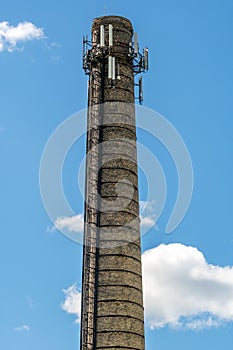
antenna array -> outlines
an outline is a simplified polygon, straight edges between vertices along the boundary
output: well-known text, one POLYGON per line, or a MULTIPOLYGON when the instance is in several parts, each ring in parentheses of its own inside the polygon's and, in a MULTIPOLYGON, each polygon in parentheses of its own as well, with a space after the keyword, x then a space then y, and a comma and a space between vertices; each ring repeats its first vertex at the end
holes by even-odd
POLYGON ((138 36, 136 32, 134 34, 134 42, 130 43, 129 48, 129 56, 132 57, 133 61, 133 70, 135 75, 138 74, 147 72, 149 67, 149 52, 148 48, 145 48, 144 47, 142 55, 140 52, 138 40, 138 36))
MULTIPOLYGON (((110 80, 112 88, 116 86, 116 80, 121 80, 120 73, 120 64, 115 59, 113 50, 114 44, 114 37, 113 35, 114 29, 112 24, 107 25, 109 26, 100 25, 99 32, 99 43, 95 44, 88 40, 88 36, 83 36, 83 67, 85 74, 90 75, 91 69, 91 64, 98 59, 100 59, 107 63, 108 67, 108 79, 110 80), (106 32, 108 35, 107 37, 106 32)), ((133 69, 134 75, 147 72, 149 68, 149 52, 148 48, 144 48, 142 54, 140 52, 137 33, 135 31, 133 42, 129 42, 128 54, 128 58, 132 60, 133 65, 133 69)), ((139 87, 139 103, 142 104, 143 96, 142 77, 140 77, 138 84, 134 84, 139 87)))

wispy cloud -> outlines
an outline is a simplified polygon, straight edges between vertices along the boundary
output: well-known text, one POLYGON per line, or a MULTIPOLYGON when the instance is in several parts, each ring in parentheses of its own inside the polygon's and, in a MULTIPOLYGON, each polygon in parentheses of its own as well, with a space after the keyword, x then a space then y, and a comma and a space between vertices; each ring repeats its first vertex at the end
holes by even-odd
POLYGON ((11 52, 15 51, 16 50, 22 50, 23 48, 24 47, 20 46, 22 43, 33 40, 41 40, 45 38, 44 32, 42 28, 39 28, 32 23, 27 21, 19 23, 17 26, 10 25, 8 21, 2 21, 4 22, 0 22, 0 52, 6 51, 11 52))
POLYGON ((31 328, 27 325, 23 325, 15 328, 13 329, 17 332, 28 332, 30 329, 31 328))
POLYGON ((31 307, 33 307, 35 305, 33 300, 29 295, 27 298, 28 305, 31 307))
MULTIPOLYGON (((69 233, 77 233, 81 234, 83 233, 84 225, 84 213, 80 213, 76 215, 71 217, 63 216, 65 217, 58 217, 55 222, 53 226, 48 226, 47 228, 47 232, 52 233, 56 231, 57 229, 63 231, 63 230, 68 232, 69 233)), ((145 201, 140 201, 140 212, 141 226, 142 230, 145 229, 155 226, 158 230, 158 227, 154 225, 156 224, 156 216, 155 212, 156 202, 154 201, 149 202, 145 201)))
POLYGON ((75 318, 75 323, 80 323, 81 307, 81 293, 78 289, 76 285, 76 284, 71 285, 68 289, 64 289, 63 292, 65 296, 65 300, 62 304, 61 306, 63 310, 67 312, 68 314, 72 314, 75 315, 76 319, 75 318))
POLYGON ((156 222, 156 219, 152 216, 141 216, 141 227, 144 228, 148 228, 154 226, 156 222))
MULTIPOLYGON (((207 315, 202 315, 202 318, 198 318, 200 319, 194 317, 190 319, 188 319, 185 325, 186 328, 192 330, 198 331, 200 330, 212 328, 216 328, 222 325, 223 323, 224 322, 220 319, 211 315, 205 314, 207 315)), ((182 328, 182 324, 181 322, 181 326, 182 328)))
POLYGON ((171 244, 167 245, 161 245, 144 253, 142 257, 143 269, 144 299, 147 322, 152 329, 168 326, 175 328, 183 328, 197 330, 208 328, 217 327, 223 323, 233 321, 233 267, 221 267, 208 264, 204 256, 198 249, 180 244, 171 244))
POLYGON ((61 230, 65 230, 70 233, 78 233, 82 234, 83 233, 84 225, 84 215, 80 213, 72 217, 58 217, 55 222, 54 225, 55 226, 49 227, 47 228, 47 232, 50 232, 52 233, 57 230, 55 229, 61 230))
POLYGON ((59 62, 60 58, 59 51, 61 49, 62 45, 60 43, 56 42, 52 42, 51 44, 46 43, 46 45, 45 46, 47 51, 49 52, 50 58, 53 62, 59 62))
MULTIPOLYGON (((151 227, 155 226, 157 217, 156 216, 155 212, 156 206, 156 201, 140 201, 140 210, 141 228, 143 230, 145 230, 151 227)), ((157 229, 158 229, 157 225, 156 228, 157 229)))

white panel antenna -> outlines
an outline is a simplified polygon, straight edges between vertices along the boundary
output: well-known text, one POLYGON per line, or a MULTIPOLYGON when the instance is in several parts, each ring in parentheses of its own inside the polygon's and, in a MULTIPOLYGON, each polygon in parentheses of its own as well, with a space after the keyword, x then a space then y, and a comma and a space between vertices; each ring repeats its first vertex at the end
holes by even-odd
POLYGON ((139 51, 138 36, 136 32, 134 34, 134 52, 137 57, 139 52, 139 51))
POLYGON ((105 45, 105 32, 104 25, 101 25, 100 28, 100 47, 104 47, 105 45))
POLYGON ((111 79, 112 79, 113 74, 112 69, 112 58, 113 60, 112 56, 109 56, 108 59, 108 78, 111 79))
POLYGON ((131 56, 132 52, 132 42, 130 42, 129 45, 129 53, 131 56))
POLYGON ((116 79, 116 70, 115 57, 109 56, 108 59, 108 78, 114 80, 116 79))
POLYGON ((109 47, 112 47, 113 45, 113 27, 110 23, 109 25, 109 47))
POLYGON ((116 68, 115 61, 115 57, 112 57, 112 79, 115 80, 116 78, 116 68))

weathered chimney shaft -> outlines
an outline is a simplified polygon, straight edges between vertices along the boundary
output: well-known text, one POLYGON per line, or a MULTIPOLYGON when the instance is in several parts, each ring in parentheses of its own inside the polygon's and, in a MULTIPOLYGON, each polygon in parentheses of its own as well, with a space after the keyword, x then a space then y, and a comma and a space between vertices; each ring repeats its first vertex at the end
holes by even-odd
POLYGON ((88 117, 87 149, 86 180, 85 226, 84 239, 83 274, 82 305, 81 336, 81 350, 108 349, 127 349, 144 350, 144 319, 142 289, 141 262, 140 231, 138 192, 138 182, 134 96, 134 86, 133 57, 129 54, 132 41, 133 29, 130 21, 122 17, 112 16, 105 16, 94 20, 92 28, 92 41, 88 101, 89 110, 88 117), (113 69, 115 74, 109 73, 109 69, 113 69), (112 30, 113 36, 112 40, 109 34, 112 30))

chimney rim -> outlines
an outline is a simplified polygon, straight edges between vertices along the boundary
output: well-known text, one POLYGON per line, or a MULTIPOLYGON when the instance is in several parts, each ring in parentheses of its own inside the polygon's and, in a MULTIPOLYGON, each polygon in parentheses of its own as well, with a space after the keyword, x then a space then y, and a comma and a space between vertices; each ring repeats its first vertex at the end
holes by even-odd
POLYGON ((114 27, 114 23, 120 25, 126 26, 132 33, 133 31, 133 26, 131 22, 128 18, 122 16, 114 15, 108 15, 106 16, 102 16, 94 18, 92 24, 92 28, 96 27, 96 26, 112 24, 114 27))

